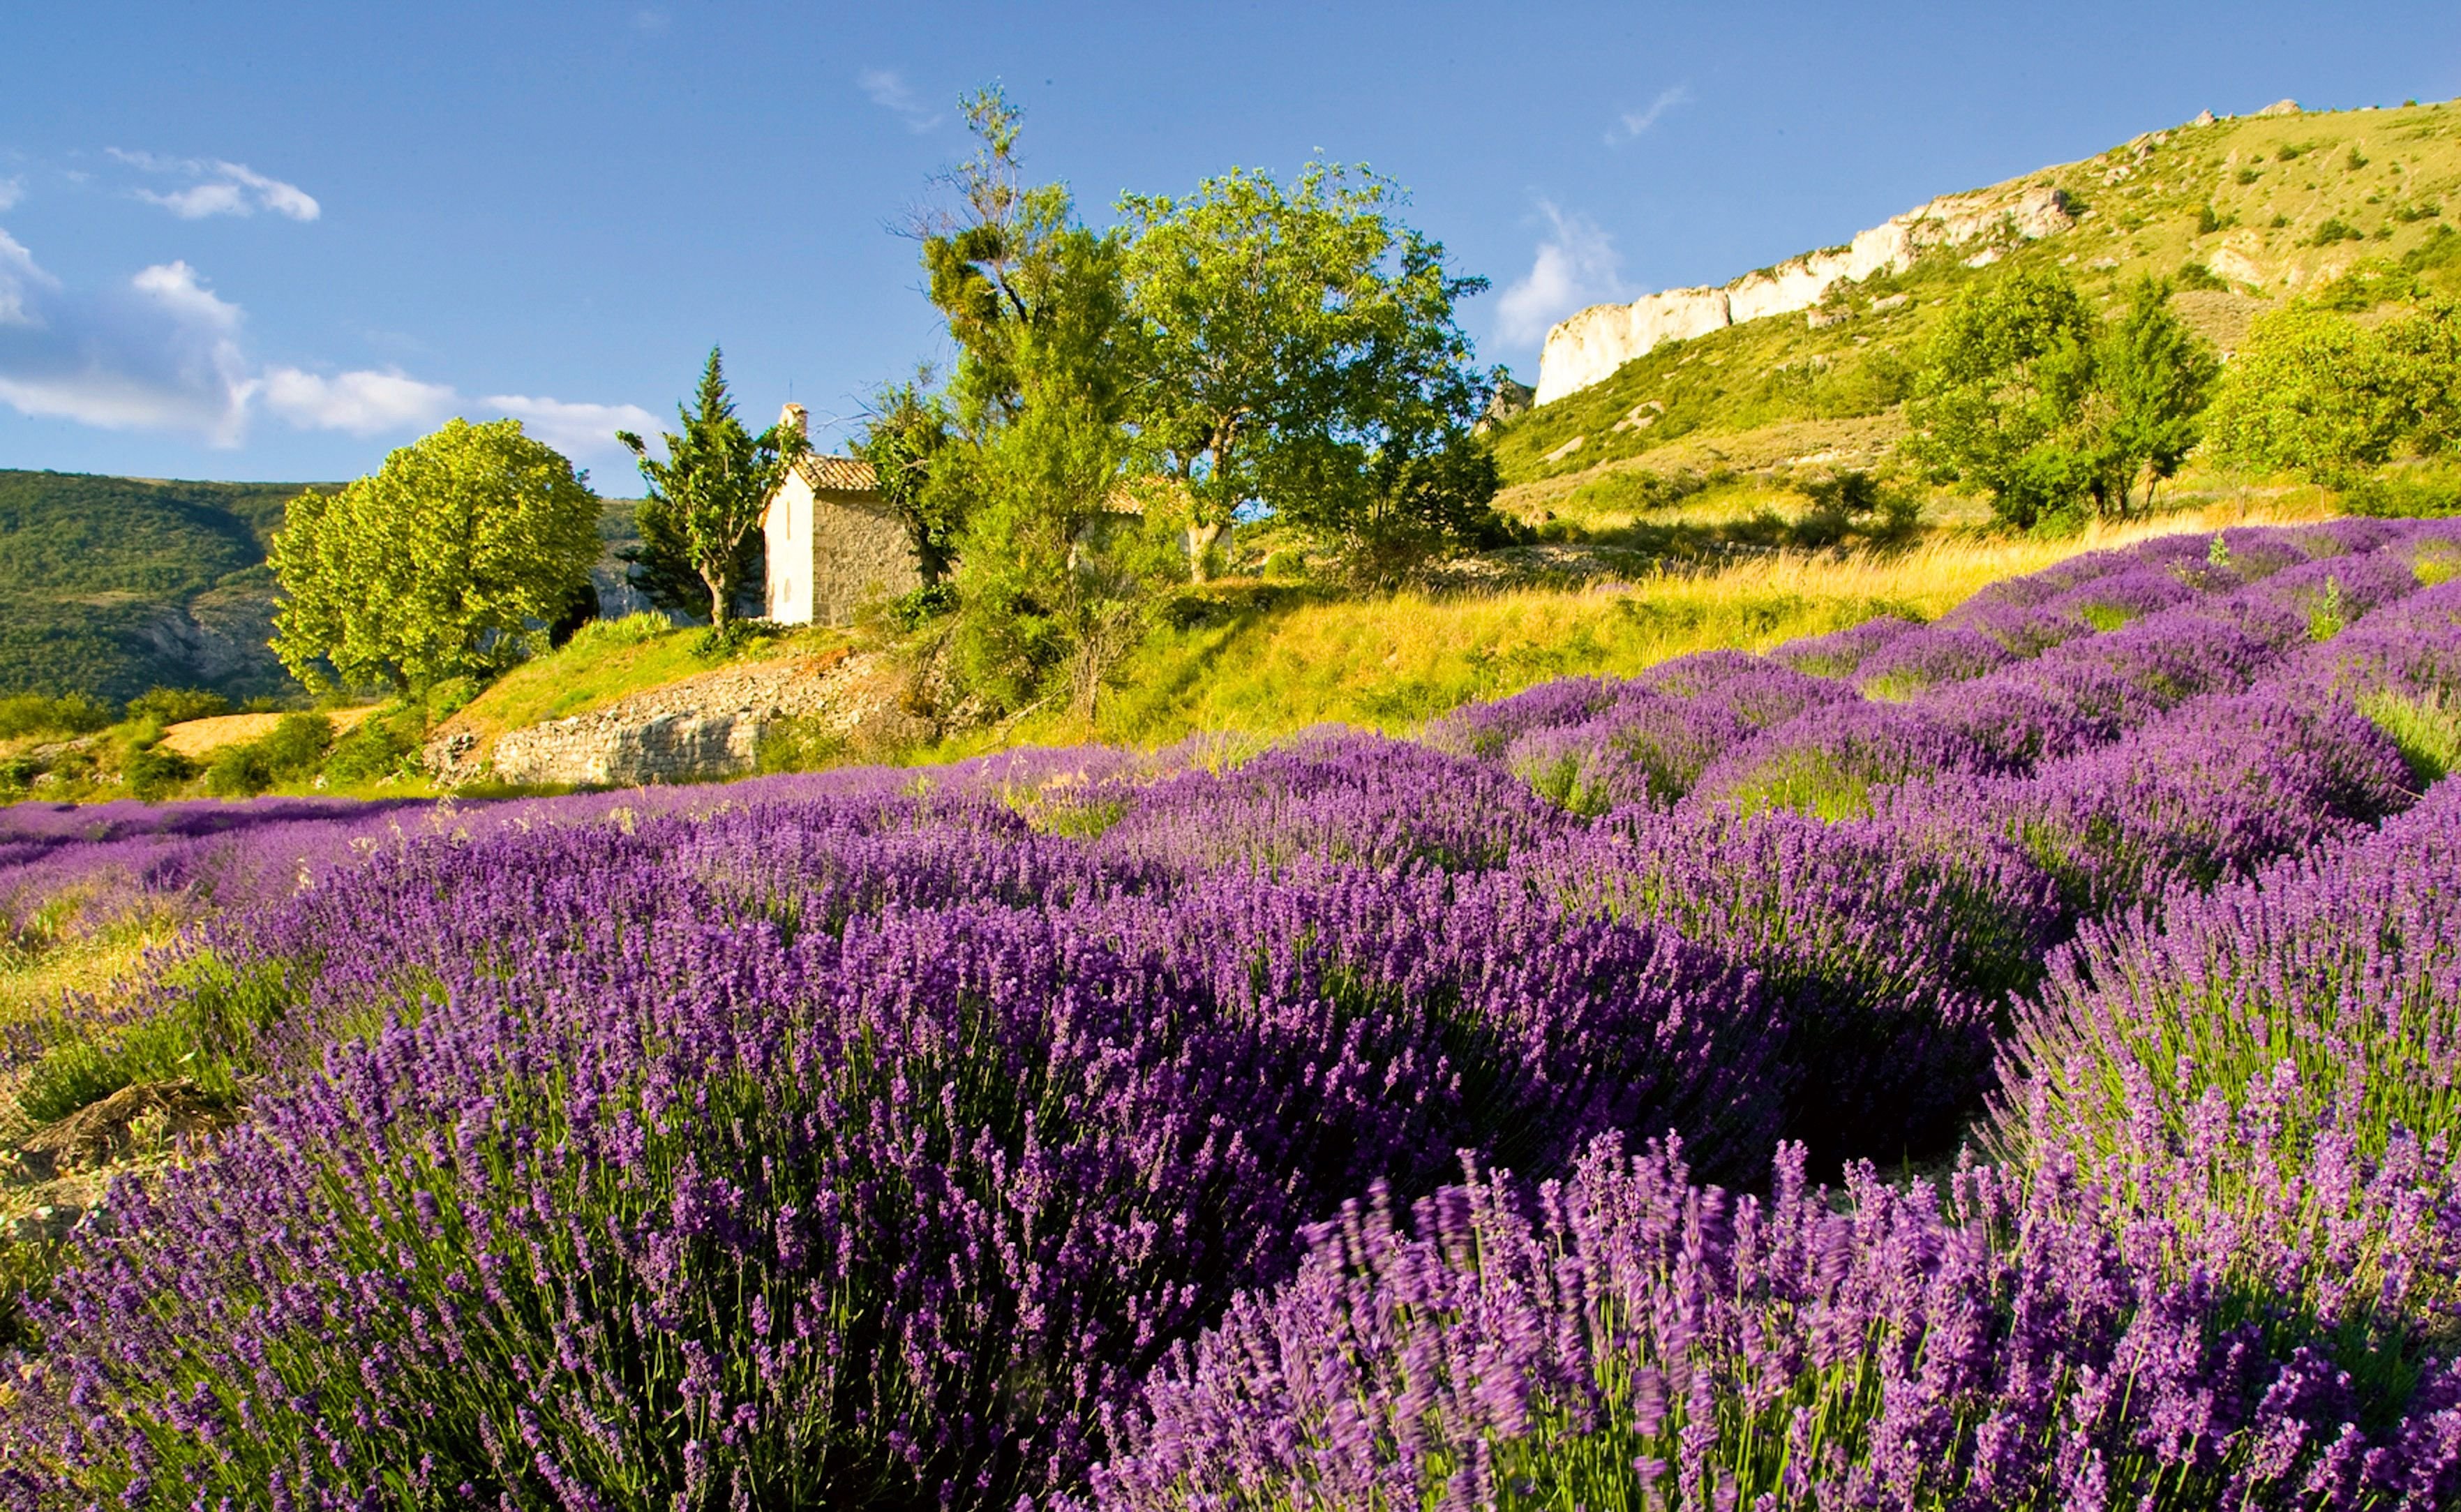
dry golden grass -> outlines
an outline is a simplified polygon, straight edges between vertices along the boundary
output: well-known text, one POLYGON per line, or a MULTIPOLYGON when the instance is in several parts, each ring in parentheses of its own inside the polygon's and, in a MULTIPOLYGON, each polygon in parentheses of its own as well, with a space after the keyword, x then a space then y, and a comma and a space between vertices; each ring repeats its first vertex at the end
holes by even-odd
MULTIPOLYGON (((194 758, 224 747, 256 740, 271 733, 282 716, 277 713, 239 713, 190 720, 167 728, 160 744, 182 756, 194 758)), ((331 721, 337 735, 346 734, 378 711, 377 705, 322 711, 331 721)))
POLYGON ((2229 501, 2053 540, 1946 531, 1915 547, 1886 553, 1771 553, 1720 570, 1570 589, 1527 589, 1444 595, 1406 592, 1369 599, 1306 602, 1241 610, 1217 623, 1160 632, 1122 669, 1092 724, 1049 714, 929 752, 935 758, 1004 745, 1101 740, 1155 747, 1193 734, 1230 731, 1267 737, 1331 721, 1400 733, 1469 700, 1497 697, 1566 674, 1631 675, 1676 655, 1722 647, 1759 650, 1795 637, 1829 632, 1886 612, 1934 618, 1989 583, 2039 570, 2076 554, 2166 534, 2326 518, 2329 500, 2307 493, 2236 497, 2229 501))

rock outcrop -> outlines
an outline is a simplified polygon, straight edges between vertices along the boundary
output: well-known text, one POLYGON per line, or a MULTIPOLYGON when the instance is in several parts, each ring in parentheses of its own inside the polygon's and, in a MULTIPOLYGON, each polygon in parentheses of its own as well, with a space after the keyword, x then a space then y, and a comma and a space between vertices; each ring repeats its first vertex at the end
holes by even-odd
POLYGON ((2035 240, 2073 226, 2069 205, 2057 188, 2039 184, 2016 192, 1991 191, 1939 198, 1859 234, 1849 245, 1807 254, 1719 287, 1683 288, 1649 295, 1629 305, 1595 306, 1578 312, 1550 330, 1543 351, 1535 402, 1542 405, 1603 380, 1618 368, 1667 341, 1695 337, 1738 323, 1815 309, 1840 281, 1859 282, 1882 271, 1902 271, 1928 248, 1983 243, 1986 256, 2004 239, 2035 240))
POLYGON ((840 735, 897 714, 894 670, 879 655, 851 655, 842 650, 824 655, 743 664, 704 673, 584 714, 506 732, 487 749, 473 732, 444 726, 429 743, 423 758, 441 785, 454 787, 491 774, 497 780, 526 785, 626 786, 707 780, 745 775, 757 769, 761 739, 781 719, 812 719, 840 735))

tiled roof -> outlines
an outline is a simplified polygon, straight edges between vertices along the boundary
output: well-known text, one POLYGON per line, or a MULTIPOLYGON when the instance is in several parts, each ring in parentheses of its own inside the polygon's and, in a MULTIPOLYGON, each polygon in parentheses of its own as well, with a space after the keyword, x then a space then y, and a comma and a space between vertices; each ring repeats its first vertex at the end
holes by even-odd
POLYGON ((877 479, 872 464, 858 458, 812 454, 802 458, 799 465, 800 474, 814 490, 848 493, 872 493, 877 491, 877 479))

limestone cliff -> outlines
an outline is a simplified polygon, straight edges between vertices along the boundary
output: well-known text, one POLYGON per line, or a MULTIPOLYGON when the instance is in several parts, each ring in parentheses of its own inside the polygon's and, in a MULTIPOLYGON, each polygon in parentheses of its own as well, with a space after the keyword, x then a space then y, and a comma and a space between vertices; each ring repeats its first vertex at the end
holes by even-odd
POLYGON ((2036 240, 2072 227, 2069 203, 2056 187, 2031 183, 1937 199, 1860 233, 1847 245, 1812 252, 1718 287, 1682 288, 1648 295, 1629 305, 1603 305, 1583 309, 1551 329, 1543 348, 1535 402, 1540 406, 1605 379, 1623 365, 1669 340, 1685 339, 1743 322, 1820 307, 1840 282, 1857 283, 1883 271, 1903 271, 1926 249, 1982 244, 1968 261, 1988 262, 2010 240, 2036 240))

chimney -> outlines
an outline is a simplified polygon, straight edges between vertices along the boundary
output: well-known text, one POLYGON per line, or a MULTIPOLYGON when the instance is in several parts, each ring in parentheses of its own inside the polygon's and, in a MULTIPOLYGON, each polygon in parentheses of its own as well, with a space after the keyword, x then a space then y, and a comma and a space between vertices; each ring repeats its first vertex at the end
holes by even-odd
POLYGON ((790 401, 782 407, 779 420, 779 428, 808 435, 808 413, 805 407, 790 401))

